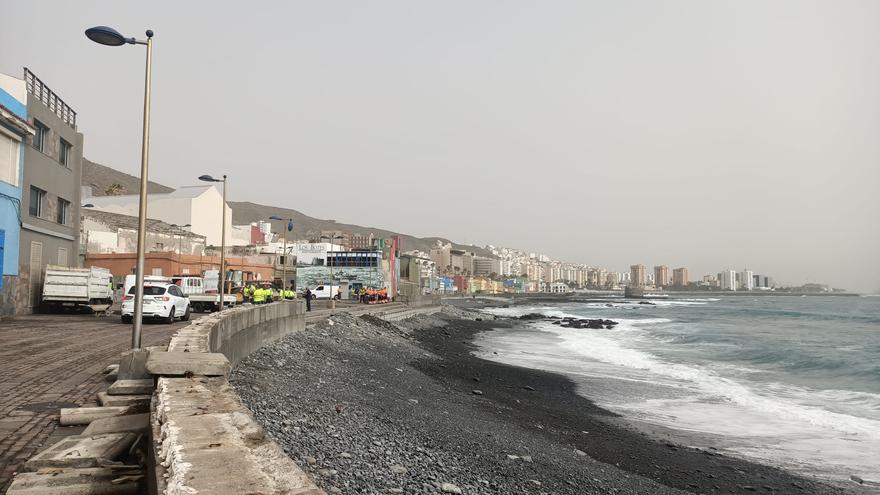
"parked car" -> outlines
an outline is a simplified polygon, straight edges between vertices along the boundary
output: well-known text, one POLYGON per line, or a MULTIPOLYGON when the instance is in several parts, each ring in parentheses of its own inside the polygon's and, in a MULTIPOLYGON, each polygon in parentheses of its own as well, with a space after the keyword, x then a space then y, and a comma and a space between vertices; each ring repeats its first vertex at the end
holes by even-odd
MULTIPOLYGON (((168 284, 172 283, 172 279, 170 277, 158 275, 144 275, 144 283, 161 284, 168 284)), ((136 283, 136 274, 129 274, 125 276, 123 287, 123 294, 129 294, 130 290, 136 283)))
MULTIPOLYGON (((340 286, 336 285, 331 286, 327 285, 320 285, 311 289, 312 298, 313 300, 318 299, 329 299, 337 296, 340 286)), ((304 295, 304 289, 300 292, 304 295)))
MULTIPOLYGON (((189 321, 191 311, 189 298, 183 293, 177 285, 169 283, 152 284, 144 283, 143 318, 157 318, 168 324, 172 323, 176 317, 184 321, 189 321)), ((131 323, 134 315, 134 309, 135 287, 131 287, 124 297, 122 305, 122 323, 131 323)))

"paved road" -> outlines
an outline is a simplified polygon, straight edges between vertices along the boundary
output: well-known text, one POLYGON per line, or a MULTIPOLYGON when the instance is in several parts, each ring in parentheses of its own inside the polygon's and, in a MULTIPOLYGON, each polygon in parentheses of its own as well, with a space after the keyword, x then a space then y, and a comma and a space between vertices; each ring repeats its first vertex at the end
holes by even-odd
MULTIPOLYGON (((96 393, 106 388, 101 371, 109 364, 118 363, 120 353, 130 347, 130 325, 121 324, 118 316, 98 318, 90 315, 34 315, 0 321, 0 493, 5 493, 13 475, 29 457, 38 452, 50 436, 62 436, 79 433, 82 428, 57 426, 59 409, 87 404, 95 405, 96 393)), ((174 332, 184 324, 179 322, 172 325, 145 323, 143 327, 143 346, 166 344, 174 332)))

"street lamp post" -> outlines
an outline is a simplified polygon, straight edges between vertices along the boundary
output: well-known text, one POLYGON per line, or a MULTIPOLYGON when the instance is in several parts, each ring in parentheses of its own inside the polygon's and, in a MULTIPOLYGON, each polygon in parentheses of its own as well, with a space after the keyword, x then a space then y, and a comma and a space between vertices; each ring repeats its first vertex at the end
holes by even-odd
POLYGON ((85 30, 86 37, 99 44, 110 46, 120 46, 126 44, 146 45, 146 60, 145 83, 142 140, 138 222, 136 277, 133 324, 132 331, 132 349, 141 349, 141 339, 143 308, 145 243, 146 239, 147 192, 148 178, 149 144, 150 118, 151 86, 152 45, 153 30, 145 30, 146 41, 138 40, 134 38, 126 38, 115 29, 105 26, 97 26, 85 30))
MULTIPOLYGON (((283 235, 283 248, 282 281, 282 294, 284 293, 283 291, 286 290, 286 268, 288 256, 287 249, 287 232, 292 231, 294 226, 292 218, 288 218, 283 235)), ((278 216, 274 215, 269 217, 271 221, 272 220, 277 220, 284 221, 285 219, 278 216)), ((284 297, 281 298, 284 300, 284 297)))
POLYGON ((333 298, 333 272, 332 268, 330 264, 330 250, 332 247, 334 240, 339 239, 344 239, 344 235, 336 235, 331 235, 333 236, 323 235, 319 238, 324 239, 328 239, 330 244, 325 258, 325 262, 327 265, 330 277, 330 285, 329 289, 331 302, 333 298))
POLYGON ((219 279, 219 307, 218 311, 222 311, 224 307, 225 279, 226 274, 225 269, 225 261, 226 207, 226 192, 227 176, 223 174, 222 179, 216 179, 209 175, 201 175, 198 180, 209 182, 219 182, 223 184, 222 189, 222 216, 221 239, 221 255, 219 279))

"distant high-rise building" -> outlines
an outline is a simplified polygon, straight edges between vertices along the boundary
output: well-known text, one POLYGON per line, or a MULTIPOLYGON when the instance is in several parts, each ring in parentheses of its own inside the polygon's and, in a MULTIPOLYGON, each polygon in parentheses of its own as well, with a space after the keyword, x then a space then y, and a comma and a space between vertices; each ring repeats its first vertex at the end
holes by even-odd
POLYGON ((438 246, 431 249, 429 255, 439 273, 449 273, 452 271, 451 260, 451 245, 447 244, 446 245, 438 246))
POLYGON ((719 273, 720 288, 723 290, 737 291, 737 273, 733 270, 725 270, 719 273))
POLYGON ((686 287, 689 282, 688 271, 686 267, 681 267, 673 270, 673 286, 678 287, 686 287))
POLYGON ((740 287, 744 290, 753 290, 755 287, 753 273, 751 270, 745 270, 740 273, 739 282, 740 280, 740 287))
POLYGON ((639 264, 631 265, 630 270, 630 282, 631 286, 636 287, 645 287, 647 280, 646 273, 646 269, 645 265, 639 264))
POLYGON ((664 287, 668 286, 669 282, 669 270, 668 266, 664 265, 654 266, 654 284, 658 287, 664 287))

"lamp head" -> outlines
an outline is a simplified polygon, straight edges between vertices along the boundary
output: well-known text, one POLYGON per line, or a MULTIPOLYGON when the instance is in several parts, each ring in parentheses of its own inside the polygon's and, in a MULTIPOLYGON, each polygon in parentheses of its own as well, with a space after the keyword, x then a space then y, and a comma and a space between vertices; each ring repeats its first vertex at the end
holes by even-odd
POLYGON ((128 39, 111 27, 105 26, 96 26, 86 30, 85 33, 88 38, 97 43, 109 46, 120 46, 127 43, 134 43, 134 38, 128 39))
POLYGON ((220 182, 216 179, 215 179, 210 175, 200 175, 198 179, 202 181, 211 182, 220 182))

